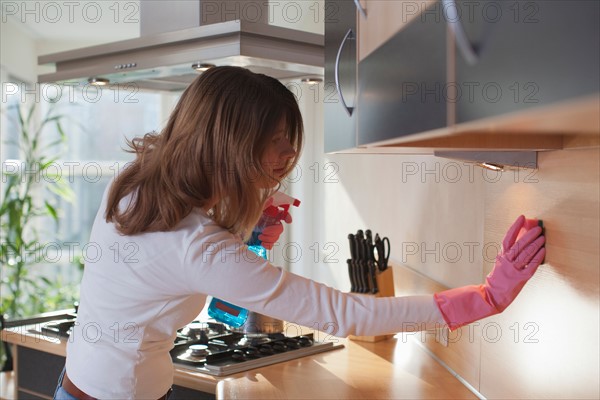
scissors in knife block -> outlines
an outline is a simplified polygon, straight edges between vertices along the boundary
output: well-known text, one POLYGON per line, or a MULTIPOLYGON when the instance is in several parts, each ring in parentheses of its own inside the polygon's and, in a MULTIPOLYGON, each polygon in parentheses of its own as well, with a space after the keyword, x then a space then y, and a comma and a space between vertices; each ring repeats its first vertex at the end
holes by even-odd
POLYGON ((388 266, 388 262, 390 254, 391 248, 389 240, 387 237, 380 238, 379 234, 376 234, 375 239, 374 247, 375 251, 375 260, 378 268, 381 272, 386 270, 388 266))

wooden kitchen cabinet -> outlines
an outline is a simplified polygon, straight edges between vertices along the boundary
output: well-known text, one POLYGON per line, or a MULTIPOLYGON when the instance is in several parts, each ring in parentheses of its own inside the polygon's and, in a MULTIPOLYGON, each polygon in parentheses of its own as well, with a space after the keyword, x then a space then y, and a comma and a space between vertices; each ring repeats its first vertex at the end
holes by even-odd
POLYGON ((599 1, 546 1, 473 1, 457 0, 460 18, 459 25, 464 28, 469 46, 475 49, 476 57, 472 63, 468 63, 457 40, 456 71, 456 120, 458 124, 525 110, 583 96, 597 94, 600 86, 599 23, 599 1))
MULTIPOLYGON (((354 2, 344 2, 358 20, 358 45, 357 96, 351 120, 355 126, 345 125, 343 139, 339 129, 325 127, 325 152, 415 153, 432 155, 436 150, 539 151, 600 146, 599 31, 599 2, 590 0, 562 1, 445 1, 360 0, 366 16, 352 8, 354 2), (464 49, 473 48, 474 60, 467 60, 464 49), (463 31, 468 46, 463 46, 456 33, 463 31), (452 8, 459 10, 459 18, 452 18, 452 8)), ((325 104, 326 120, 330 119, 330 104, 325 104)), ((330 46, 326 27, 326 49, 330 46)))
MULTIPOLYGON (((326 15, 340 15, 335 20, 325 19, 325 32, 326 63, 325 72, 325 152, 371 152, 370 144, 422 132, 447 128, 447 106, 440 95, 447 81, 446 25, 441 13, 441 1, 429 0, 417 3, 403 0, 364 0, 360 2, 348 1, 326 1, 326 15), (351 39, 339 50, 344 37, 350 31, 358 37, 358 43, 351 39), (338 91, 342 92, 351 112, 347 110, 338 91), (336 86, 335 79, 336 68, 340 82, 336 86), (357 44, 360 48, 359 55, 355 54, 357 44), (357 3, 362 7, 365 13, 358 8, 357 3), (337 58, 342 60, 336 67, 337 58)), ((424 154, 433 154, 432 150, 419 146, 415 148, 387 148, 393 152, 424 154)))
POLYGON ((360 146, 404 136, 444 128, 447 124, 447 104, 442 94, 447 81, 446 66, 446 23, 435 13, 428 13, 424 10, 423 17, 415 18, 396 34, 359 63, 358 71, 359 95, 357 107, 358 129, 358 145, 360 146))
MULTIPOLYGON (((326 65, 325 70, 325 152, 355 152, 360 148, 371 143, 396 137, 446 127, 447 119, 446 106, 439 96, 440 90, 446 83, 446 29, 444 21, 440 17, 440 1, 430 1, 408 5, 406 1, 373 1, 365 2, 367 17, 350 1, 326 1, 326 15, 340 15, 334 20, 326 19, 325 30, 326 65), (344 37, 350 31, 355 35, 357 20, 362 30, 358 42, 363 43, 370 39, 370 56, 358 63, 356 56, 356 41, 351 39, 339 50, 344 37), (439 92, 423 100, 419 90, 429 88, 439 92), (335 85, 336 58, 343 60, 337 66, 340 83, 335 85), (345 108, 337 89, 342 91, 351 113, 345 108), (427 18, 416 18, 427 10, 427 18), (412 21, 401 29, 403 20, 412 21), (385 16, 384 23, 379 24, 379 16, 385 16), (404 19, 403 9, 410 11, 404 19), (402 30, 394 36, 396 30, 402 30)), ((401 152, 420 153, 432 153, 421 149, 402 149, 401 152)))
POLYGON ((354 110, 356 95, 356 72, 357 68, 356 51, 356 7, 352 1, 342 0, 326 0, 325 5, 325 51, 324 114, 325 139, 324 144, 326 152, 338 151, 352 148, 356 146, 356 116, 354 110), (342 95, 338 92, 342 90, 342 95), (336 74, 338 79, 336 83, 336 74))
POLYGON ((420 16, 422 10, 427 7, 431 6, 437 0, 426 0, 417 2, 412 0, 360 0, 359 4, 364 9, 364 13, 358 12, 358 60, 361 61, 386 42, 398 32, 413 19, 420 16))

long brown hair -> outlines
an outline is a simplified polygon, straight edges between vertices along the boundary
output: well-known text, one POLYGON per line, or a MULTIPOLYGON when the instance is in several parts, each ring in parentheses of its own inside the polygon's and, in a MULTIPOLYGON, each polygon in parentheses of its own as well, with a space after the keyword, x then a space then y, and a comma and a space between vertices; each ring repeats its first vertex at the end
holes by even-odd
POLYGON ((301 115, 294 95, 281 83, 275 79, 243 68, 226 66, 212 68, 195 79, 182 95, 173 111, 165 128, 158 134, 147 134, 128 143, 136 158, 114 181, 110 190, 106 212, 106 221, 115 223, 120 233, 130 235, 146 232, 171 230, 195 208, 205 207, 218 200, 213 209, 213 220, 233 233, 247 236, 261 214, 264 202, 274 189, 261 189, 256 181, 267 173, 261 166, 260 159, 278 124, 283 117, 286 123, 287 135, 297 155, 288 162, 286 175, 292 170, 297 161, 302 144, 303 126, 301 115), (132 196, 129 204, 119 204, 128 195, 132 196))

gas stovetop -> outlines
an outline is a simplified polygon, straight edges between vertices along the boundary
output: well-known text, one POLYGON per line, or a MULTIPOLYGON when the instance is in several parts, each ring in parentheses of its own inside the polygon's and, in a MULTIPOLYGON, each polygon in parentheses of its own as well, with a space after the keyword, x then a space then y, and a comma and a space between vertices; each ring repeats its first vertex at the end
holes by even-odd
MULTIPOLYGON (((216 376, 224 376, 335 349, 344 347, 332 341, 324 342, 316 340, 312 334, 297 336, 287 336, 281 333, 271 334, 259 334, 247 335, 229 330, 226 325, 214 322, 202 322, 194 321, 178 331, 173 348, 170 352, 174 364, 178 367, 216 376)), ((49 336, 62 337, 68 337, 75 322, 74 318, 48 322, 41 327, 41 333, 49 336)))
POLYGON ((193 322, 178 332, 174 347, 170 352, 176 366, 216 376, 223 376, 294 359, 343 347, 344 346, 333 342, 320 342, 315 339, 312 334, 291 337, 283 334, 256 334, 249 336, 227 330, 226 326, 218 323, 205 323, 193 322))

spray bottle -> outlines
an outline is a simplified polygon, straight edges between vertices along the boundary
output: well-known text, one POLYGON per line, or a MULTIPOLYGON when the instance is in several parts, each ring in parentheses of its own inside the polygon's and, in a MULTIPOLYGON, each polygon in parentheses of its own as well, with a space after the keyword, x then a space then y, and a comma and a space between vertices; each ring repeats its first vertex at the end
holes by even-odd
MULTIPOLYGON (((248 242, 248 249, 261 257, 267 259, 267 250, 262 245, 261 241, 258 237, 266 226, 272 225, 285 218, 291 205, 297 207, 301 204, 299 200, 278 191, 272 197, 273 200, 271 205, 265 209, 248 242)), ((239 328, 246 322, 248 315, 248 310, 217 298, 212 298, 208 309, 208 313, 211 318, 235 328, 239 328)))

